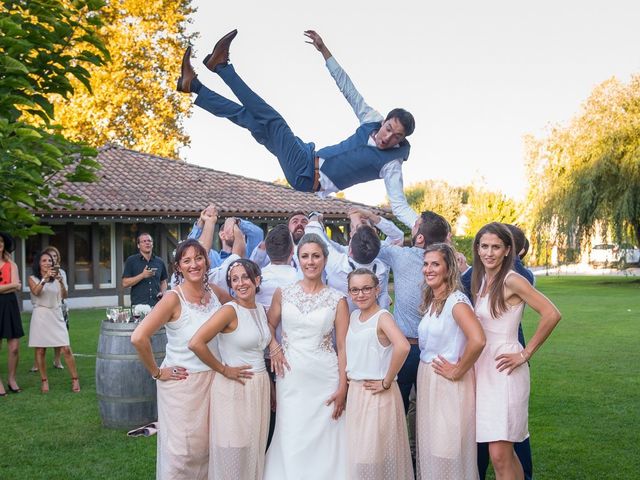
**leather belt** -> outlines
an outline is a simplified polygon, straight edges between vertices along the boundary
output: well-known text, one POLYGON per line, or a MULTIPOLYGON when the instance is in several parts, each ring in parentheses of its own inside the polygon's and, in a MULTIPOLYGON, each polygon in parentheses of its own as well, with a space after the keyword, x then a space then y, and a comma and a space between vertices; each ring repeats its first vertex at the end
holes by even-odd
POLYGON ((319 157, 315 155, 314 160, 314 173, 312 191, 317 193, 320 189, 320 176, 319 161, 319 157))
POLYGON ((416 338, 406 337, 409 343, 409 344, 414 345, 418 345, 418 338, 416 338))

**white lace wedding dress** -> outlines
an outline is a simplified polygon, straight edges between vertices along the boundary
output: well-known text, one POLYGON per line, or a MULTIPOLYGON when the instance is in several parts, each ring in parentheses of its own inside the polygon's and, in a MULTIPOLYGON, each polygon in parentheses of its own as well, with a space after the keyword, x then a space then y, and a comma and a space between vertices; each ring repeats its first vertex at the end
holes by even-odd
POLYGON ((333 346, 333 335, 336 307, 343 294, 327 286, 315 294, 306 294, 298 283, 282 290, 282 307, 281 316, 283 349, 291 370, 276 380, 276 426, 272 442, 267 453, 264 480, 341 480, 346 478, 346 439, 344 414, 337 420, 332 419, 333 404, 327 406, 326 402, 337 389, 339 380, 337 355, 333 346))

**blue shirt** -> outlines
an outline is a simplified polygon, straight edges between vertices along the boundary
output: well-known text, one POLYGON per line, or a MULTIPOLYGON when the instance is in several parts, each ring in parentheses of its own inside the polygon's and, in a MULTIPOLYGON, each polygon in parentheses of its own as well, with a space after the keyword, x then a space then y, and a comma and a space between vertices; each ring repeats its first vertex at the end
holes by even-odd
MULTIPOLYGON (((264 238, 264 234, 261 228, 249 221, 241 219, 240 218, 239 227, 246 238, 246 249, 244 257, 248 259, 251 253, 264 238)), ((209 259, 211 264, 210 268, 214 268, 220 266, 223 262, 230 254, 229 252, 221 251, 219 252, 211 248, 208 253, 209 259)), ((203 229, 198 226, 196 222, 188 236, 189 239, 199 239, 202 233, 203 229)))
POLYGON ((418 338, 418 326, 422 318, 420 308, 424 278, 422 271, 424 255, 424 249, 417 247, 402 247, 395 245, 383 245, 377 257, 392 268, 394 277, 393 281, 395 296, 394 317, 399 328, 407 338, 418 338))

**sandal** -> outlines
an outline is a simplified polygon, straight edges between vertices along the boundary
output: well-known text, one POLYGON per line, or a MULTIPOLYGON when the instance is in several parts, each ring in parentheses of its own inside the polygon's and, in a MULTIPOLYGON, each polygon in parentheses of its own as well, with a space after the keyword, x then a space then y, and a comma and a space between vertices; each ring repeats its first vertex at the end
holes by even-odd
POLYGON ((48 378, 44 378, 42 379, 41 380, 42 383, 41 388, 41 393, 45 394, 49 392, 49 389, 48 378))
POLYGON ((8 388, 11 393, 18 393, 22 392, 22 390, 18 385, 17 387, 17 384, 15 388, 8 384, 8 388))
POLYGON ((81 392, 80 391, 79 377, 72 377, 72 392, 77 393, 81 392))
POLYGON ((60 363, 55 363, 54 361, 53 366, 56 370, 57 369, 63 370, 64 368, 64 366, 60 363))

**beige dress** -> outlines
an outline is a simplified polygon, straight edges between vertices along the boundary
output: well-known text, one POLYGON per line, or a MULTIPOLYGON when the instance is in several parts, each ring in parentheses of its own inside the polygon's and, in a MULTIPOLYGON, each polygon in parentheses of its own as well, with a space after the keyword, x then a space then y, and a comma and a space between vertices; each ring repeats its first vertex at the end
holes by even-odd
POLYGON ((452 363, 457 363, 466 345, 466 338, 453 316, 453 309, 459 302, 471 306, 467 296, 457 290, 448 297, 441 313, 426 312, 418 327, 421 356, 417 378, 417 416, 416 423, 418 480, 475 480, 479 478, 477 463, 477 447, 475 437, 475 381, 473 368, 469 369, 462 378, 452 381, 436 373, 431 364, 437 356, 442 356, 452 363))
POLYGON ((264 351, 271 339, 264 306, 258 304, 256 309, 249 309, 230 301, 228 305, 236 310, 238 325, 234 332, 218 334, 221 360, 223 364, 233 367, 250 365, 253 376, 242 383, 227 378, 220 374, 216 375, 212 387, 212 409, 210 438, 211 448, 209 480, 261 480, 263 476, 266 446, 270 416, 270 380, 264 363, 264 351))
POLYGON ((348 479, 353 480, 413 480, 414 476, 409 444, 405 412, 399 388, 396 381, 392 382, 389 390, 375 395, 364 387, 365 380, 382 380, 389 370, 393 346, 382 346, 378 340, 377 329, 379 317, 388 311, 382 309, 364 322, 360 321, 360 310, 356 310, 351 314, 349 327, 346 339, 347 361, 347 374, 350 380, 345 415, 346 419, 348 479))
POLYGON ((475 307, 475 311, 484 329, 486 340, 486 345, 475 365, 477 387, 476 406, 476 431, 477 443, 499 441, 520 442, 528 438, 528 406, 530 387, 530 375, 528 362, 520 366, 508 375, 506 370, 501 372, 496 369, 496 357, 504 353, 519 353, 524 349, 518 340, 518 327, 522 319, 525 302, 513 306, 507 305, 507 309, 500 317, 495 318, 491 315, 488 295, 478 298, 475 307))
MULTIPOLYGON (((212 294, 209 303, 205 305, 188 303, 179 287, 175 290, 168 291, 167 294, 177 294, 181 304, 181 314, 177 320, 165 324, 168 343, 162 367, 171 367, 180 366, 186 368, 189 374, 187 378, 179 381, 171 380, 157 382, 158 413, 158 429, 156 475, 157 480, 204 480, 208 477, 209 463, 209 447, 210 395, 214 372, 188 349, 188 343, 195 332, 221 306, 216 296, 212 294)), ((217 349, 210 343, 209 347, 216 355, 217 349)))
MULTIPOLYGON (((51 347, 70 346, 69 336, 64 319, 61 307, 62 303, 61 288, 58 281, 45 283, 41 292, 38 296, 31 293, 31 301, 33 305, 33 310, 30 324, 29 335, 29 347, 51 347)), ((37 278, 32 276, 31 278, 37 282, 41 281, 37 278)))

